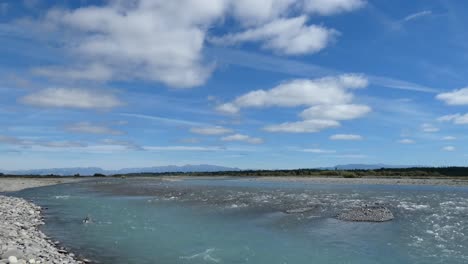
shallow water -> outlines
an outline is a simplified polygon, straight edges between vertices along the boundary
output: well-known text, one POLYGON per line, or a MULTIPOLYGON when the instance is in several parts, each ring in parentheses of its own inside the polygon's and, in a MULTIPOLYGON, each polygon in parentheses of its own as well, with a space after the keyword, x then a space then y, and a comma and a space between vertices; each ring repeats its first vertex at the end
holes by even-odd
POLYGON ((110 179, 37 188, 15 193, 48 208, 45 212, 46 224, 42 230, 66 247, 100 263, 253 263, 257 264, 312 263, 468 263, 468 188, 452 187, 374 185, 329 185, 298 182, 281 182, 241 179, 164 181, 160 180, 110 179), (393 211, 396 220, 382 223, 363 223, 345 222, 335 219, 336 214, 344 210, 365 204, 372 205, 376 203, 383 204, 393 211), (286 214, 287 210, 307 207, 312 210, 299 214, 286 214), (83 224, 82 219, 89 214, 93 223, 83 224))

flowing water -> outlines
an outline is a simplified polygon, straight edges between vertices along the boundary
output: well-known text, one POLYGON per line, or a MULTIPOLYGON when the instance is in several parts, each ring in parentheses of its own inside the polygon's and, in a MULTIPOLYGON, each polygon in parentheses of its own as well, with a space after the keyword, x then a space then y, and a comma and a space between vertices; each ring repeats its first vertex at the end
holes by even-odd
POLYGON ((185 263, 250 263, 259 264, 344 263, 348 264, 385 263, 468 263, 468 187, 366 185, 335 185, 300 182, 285 182, 250 179, 201 179, 170 181, 157 179, 105 179, 101 180, 29 189, 14 194, 31 200, 48 209, 44 211, 46 224, 42 230, 54 239, 61 241, 62 245, 98 263, 158 263, 162 264, 185 263), (387 207, 396 215, 393 221, 378 223, 348 222, 338 220, 334 217, 343 210, 376 203, 387 207), (307 212, 291 214, 286 211, 307 208, 307 212), (87 224, 81 222, 87 215, 92 221, 87 224))

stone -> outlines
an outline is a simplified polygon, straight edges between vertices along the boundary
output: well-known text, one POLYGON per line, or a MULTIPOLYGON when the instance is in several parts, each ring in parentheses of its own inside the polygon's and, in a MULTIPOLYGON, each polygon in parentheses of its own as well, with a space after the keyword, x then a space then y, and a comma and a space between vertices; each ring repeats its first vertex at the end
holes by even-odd
POLYGON ((8 258, 8 263, 13 264, 14 263, 18 263, 18 258, 17 260, 16 256, 11 256, 9 257, 8 258))

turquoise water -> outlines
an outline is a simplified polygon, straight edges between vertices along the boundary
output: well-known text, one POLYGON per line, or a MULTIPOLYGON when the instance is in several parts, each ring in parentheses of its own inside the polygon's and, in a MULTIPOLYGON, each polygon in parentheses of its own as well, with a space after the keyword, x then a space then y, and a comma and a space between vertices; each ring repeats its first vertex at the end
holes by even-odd
POLYGON ((324 185, 298 182, 292 183, 243 179, 165 181, 159 180, 111 179, 46 187, 22 191, 14 194, 27 198, 48 209, 44 211, 46 223, 42 230, 54 239, 61 241, 62 245, 98 263, 253 263, 257 264, 310 263, 468 263, 468 188, 454 187, 346 185, 324 185), (361 205, 380 203, 390 208, 396 217, 394 221, 382 223, 362 223, 344 222, 333 218, 343 210, 361 205), (315 208, 303 214, 286 214, 285 210, 309 207, 315 208), (93 223, 83 224, 82 219, 89 214, 93 223))

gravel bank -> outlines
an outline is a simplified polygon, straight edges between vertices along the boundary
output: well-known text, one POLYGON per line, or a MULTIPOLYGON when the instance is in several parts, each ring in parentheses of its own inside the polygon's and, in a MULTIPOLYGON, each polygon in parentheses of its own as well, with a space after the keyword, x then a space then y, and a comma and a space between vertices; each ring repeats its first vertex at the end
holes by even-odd
POLYGON ((63 249, 57 248, 53 242, 48 239, 46 235, 39 230, 39 226, 44 224, 41 217, 40 207, 23 199, 19 198, 4 196, 0 196, 0 263, 17 263, 21 264, 30 263, 46 263, 63 264, 86 263, 82 261, 76 260, 74 255, 63 249))
POLYGON ((76 182, 84 179, 68 178, 31 178, 9 177, 3 177, 3 175, 0 179, 0 192, 8 192, 19 191, 24 189, 38 187, 59 184, 76 182))

